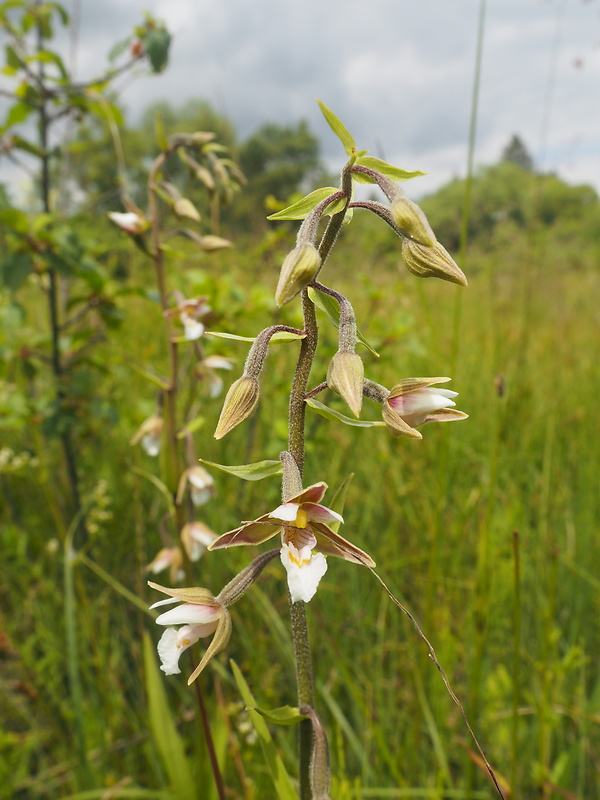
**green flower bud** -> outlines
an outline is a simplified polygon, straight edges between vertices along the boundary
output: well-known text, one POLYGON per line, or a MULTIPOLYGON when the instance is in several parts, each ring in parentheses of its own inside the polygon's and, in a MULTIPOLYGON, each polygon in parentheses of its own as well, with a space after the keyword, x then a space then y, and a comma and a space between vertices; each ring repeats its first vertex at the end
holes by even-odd
POLYGON ((403 195, 402 195, 392 203, 391 212, 394 221, 403 236, 408 238, 426 247, 434 247, 436 243, 436 239, 434 234, 425 215, 419 206, 403 195))
POLYGON ((356 353, 342 350, 336 353, 330 363, 327 374, 327 383, 330 388, 339 393, 358 419, 362 407, 364 372, 364 366, 361 358, 356 353))
POLYGON ((277 305, 281 306, 290 301, 316 277, 321 265, 321 258, 315 246, 308 243, 297 247, 288 254, 282 266, 275 296, 277 305))
POLYGON ((252 415, 258 406, 260 391, 258 378, 249 376, 243 376, 232 384, 225 398, 221 414, 214 435, 215 439, 221 439, 234 428, 252 415))
POLYGON ((419 277, 437 277, 467 287, 467 280, 464 274, 443 246, 438 242, 428 247, 410 239, 404 239, 402 247, 402 255, 406 266, 408 270, 419 277))

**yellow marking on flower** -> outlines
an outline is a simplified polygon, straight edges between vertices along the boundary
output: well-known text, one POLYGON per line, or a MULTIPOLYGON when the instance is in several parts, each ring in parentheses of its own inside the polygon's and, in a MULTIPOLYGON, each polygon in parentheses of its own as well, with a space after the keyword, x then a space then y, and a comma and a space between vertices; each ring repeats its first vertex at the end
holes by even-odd
POLYGON ((180 648, 183 646, 183 647, 187 647, 191 644, 191 640, 187 639, 182 639, 180 643, 177 644, 177 647, 180 648))
POLYGON ((300 508, 299 508, 297 512, 295 526, 299 528, 306 528, 308 523, 308 516, 307 512, 300 508))
MULTIPOLYGON (((289 558, 292 562, 299 567, 301 567, 308 563, 311 559, 311 553, 308 558, 302 559, 296 556, 291 547, 288 551, 289 558)), ((293 549, 295 549, 299 556, 299 551, 294 547, 293 549)))

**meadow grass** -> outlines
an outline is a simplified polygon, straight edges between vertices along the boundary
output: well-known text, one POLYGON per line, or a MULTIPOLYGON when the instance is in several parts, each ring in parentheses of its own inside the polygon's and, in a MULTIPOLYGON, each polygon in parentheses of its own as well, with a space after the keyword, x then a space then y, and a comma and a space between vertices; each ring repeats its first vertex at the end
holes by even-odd
MULTIPOLYGON (((456 289, 439 281, 418 281, 398 268, 383 239, 380 252, 370 241, 368 255, 341 247, 331 265, 337 286, 354 304, 361 330, 382 354, 380 361, 365 355, 367 375, 389 386, 407 375, 448 375, 470 420, 456 426, 426 426, 422 442, 390 438, 384 429, 354 430, 313 415, 308 418, 306 481, 327 480, 325 503, 348 474, 354 472, 345 507, 344 534, 373 555, 383 578, 420 621, 465 708, 490 761, 518 798, 594 797, 600 756, 598 672, 598 481, 597 346, 599 274, 592 264, 570 270, 568 262, 516 243, 512 253, 470 254, 468 288, 460 299, 458 339, 454 337, 456 289), (355 276, 367 271, 369 283, 355 276)), ((151 460, 126 444, 144 416, 152 411, 152 387, 130 367, 132 360, 160 365, 163 356, 156 328, 159 312, 147 301, 133 300, 124 327, 104 346, 107 371, 98 391, 119 411, 114 423, 99 429, 93 447, 79 451, 88 486, 106 479, 113 515, 74 558, 52 513, 52 495, 42 469, 1 476, 7 502, 3 531, 3 729, 0 735, 0 785, 14 798, 103 797, 177 797, 148 707, 148 669, 141 644, 146 630, 155 642, 160 634, 145 606, 157 599, 145 585, 144 568, 161 544, 156 530, 166 510, 160 496, 139 470, 153 472, 151 460)), ((329 735, 334 779, 332 798, 482 798, 494 796, 460 716, 416 632, 366 570, 334 559, 308 611, 314 649, 318 707, 329 735)), ((261 707, 294 704, 293 658, 282 569, 276 560, 233 611, 234 631, 229 647, 201 679, 232 798, 274 797, 262 754, 251 732, 227 660, 234 657, 261 707)), ((263 399, 258 415, 218 444, 211 439, 219 408, 212 408, 197 439, 201 456, 226 465, 276 457, 285 444, 285 393, 277 391, 293 362, 293 344, 272 349, 263 378, 263 399)), ((223 325, 249 336, 275 319, 272 301, 256 287, 256 267, 220 279, 192 270, 186 280, 195 291, 215 290, 217 309, 235 299, 235 313, 225 313, 223 325)), ((278 504, 279 482, 245 483, 218 473, 217 498, 203 509, 202 518, 219 533, 278 504)), ((182 678, 163 678, 173 723, 191 760, 197 798, 212 798, 195 698, 182 678)), ((193 580, 216 591, 247 561, 247 552, 208 553, 197 565, 193 580)), ((271 731, 290 774, 295 774, 295 734, 279 727, 271 731)), ((323 349, 313 383, 319 382, 336 345, 334 333, 323 320, 323 349)), ((14 431, 6 441, 15 451, 30 446, 36 431, 14 431)), ((215 346, 217 351, 245 358, 244 344, 215 346)), ((363 417, 376 419, 380 409, 366 400, 363 417)), ((267 265, 260 281, 274 285, 276 273, 267 265)), ((343 411, 340 399, 330 395, 321 399, 343 411)))

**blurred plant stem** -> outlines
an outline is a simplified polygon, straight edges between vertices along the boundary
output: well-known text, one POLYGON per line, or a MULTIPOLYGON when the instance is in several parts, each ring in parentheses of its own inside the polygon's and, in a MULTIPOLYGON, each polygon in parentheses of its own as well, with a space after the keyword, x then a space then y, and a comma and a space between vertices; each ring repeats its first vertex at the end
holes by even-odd
MULTIPOLYGON (((55 398, 59 408, 63 405, 66 397, 63 382, 64 377, 60 346, 60 329, 58 293, 59 289, 59 277, 54 267, 48 264, 47 271, 49 284, 48 289, 48 308, 51 342, 51 361, 55 384, 55 398)), ((50 121, 48 113, 44 66, 44 62, 39 59, 37 76, 41 89, 38 110, 38 119, 41 167, 39 188, 41 204, 45 214, 51 214, 50 198, 50 158, 48 149, 50 121)), ((77 527, 82 536, 87 536, 84 516, 82 510, 77 463, 70 430, 67 428, 59 433, 64 456, 71 496, 73 516, 77 521, 77 527)), ((38 21, 37 30, 37 49, 40 54, 44 49, 42 23, 38 21)))

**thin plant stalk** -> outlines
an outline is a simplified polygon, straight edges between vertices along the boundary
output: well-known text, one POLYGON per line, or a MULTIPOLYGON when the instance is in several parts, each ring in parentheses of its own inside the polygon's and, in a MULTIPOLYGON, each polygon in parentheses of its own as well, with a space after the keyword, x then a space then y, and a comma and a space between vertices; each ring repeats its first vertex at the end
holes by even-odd
MULTIPOLYGON (((302 477, 305 454, 305 401, 310 373, 318 344, 318 328, 315 308, 305 288, 302 292, 302 304, 304 321, 303 328, 306 335, 302 341, 290 396, 289 417, 288 449, 295 461, 302 477)), ((303 600, 292 603, 290 598, 290 615, 295 656, 298 697, 298 706, 314 706, 314 688, 311 653, 306 614, 306 604, 303 600)), ((313 733, 311 719, 304 719, 299 725, 299 766, 300 800, 311 800, 310 767, 313 733)), ((347 200, 345 208, 332 217, 324 233, 318 251, 324 264, 336 240, 342 225, 351 193, 350 163, 342 173, 342 186, 347 200)))

